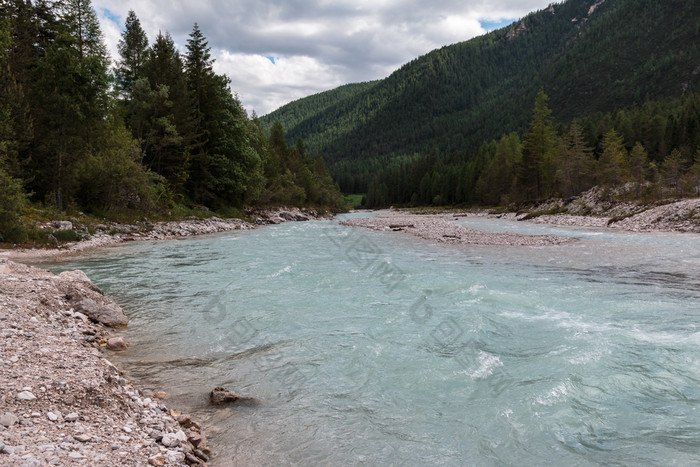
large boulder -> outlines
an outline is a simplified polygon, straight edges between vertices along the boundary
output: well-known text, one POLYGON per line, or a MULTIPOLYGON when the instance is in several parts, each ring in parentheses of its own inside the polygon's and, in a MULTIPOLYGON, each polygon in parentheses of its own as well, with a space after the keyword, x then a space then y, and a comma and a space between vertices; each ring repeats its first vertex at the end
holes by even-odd
POLYGON ((73 229, 73 224, 69 221, 53 221, 49 223, 49 226, 53 229, 58 231, 71 230, 73 229))
POLYGON ((121 308, 114 303, 98 301, 88 298, 83 298, 73 304, 75 311, 83 313, 92 320, 103 324, 110 327, 122 327, 128 325, 128 319, 121 308))

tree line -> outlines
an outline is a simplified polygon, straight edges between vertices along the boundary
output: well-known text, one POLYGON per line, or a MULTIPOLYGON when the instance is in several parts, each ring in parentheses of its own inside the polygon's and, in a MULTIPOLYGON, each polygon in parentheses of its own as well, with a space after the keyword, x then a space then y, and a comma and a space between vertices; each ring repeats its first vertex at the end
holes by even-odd
POLYGON ((28 203, 109 217, 118 213, 152 213, 181 212, 188 207, 205 207, 226 214, 240 207, 291 204, 336 210, 342 208, 342 196, 331 178, 322 159, 308 154, 302 141, 291 147, 287 144, 281 127, 268 139, 255 116, 250 119, 237 96, 231 90, 229 77, 215 73, 208 40, 195 22, 183 55, 179 53, 170 34, 160 32, 150 44, 136 14, 130 10, 118 45, 119 57, 112 66, 91 0, 51 2, 44 0, 5 0, 0 6, 0 233, 7 239, 21 236, 21 214, 28 203))
MULTIPOLYGON (((522 137, 514 132, 484 143, 474 152, 442 158, 434 148, 430 153, 398 157, 383 161, 383 168, 367 165, 376 170, 367 186, 366 207, 474 204, 493 206, 505 206, 540 200, 550 197, 573 197, 595 186, 613 188, 628 184, 627 196, 644 201, 673 197, 700 196, 700 96, 690 94, 679 99, 647 103, 637 108, 604 114, 593 114, 581 120, 574 119, 568 126, 558 124, 553 118, 546 93, 540 89, 535 102, 529 127, 522 137)), ((367 175, 361 167, 356 165, 355 172, 367 175)))
MULTIPOLYGON (((367 193, 369 183, 388 156, 428 154, 434 146, 444 158, 475 153, 481 144, 511 132, 525 133, 530 119, 530 110, 540 87, 546 88, 555 118, 562 122, 585 118, 598 112, 609 112, 641 106, 646 102, 677 98, 697 90, 700 85, 700 50, 697 38, 700 34, 700 2, 681 0, 608 0, 588 14, 595 0, 567 0, 526 16, 514 24, 467 41, 443 47, 413 60, 382 80, 343 87, 293 102, 260 119, 268 126, 280 119, 291 138, 302 137, 312 151, 323 155, 344 192, 367 193)), ((630 121, 618 127, 630 149, 638 139, 651 154, 658 150, 630 133, 630 121)))

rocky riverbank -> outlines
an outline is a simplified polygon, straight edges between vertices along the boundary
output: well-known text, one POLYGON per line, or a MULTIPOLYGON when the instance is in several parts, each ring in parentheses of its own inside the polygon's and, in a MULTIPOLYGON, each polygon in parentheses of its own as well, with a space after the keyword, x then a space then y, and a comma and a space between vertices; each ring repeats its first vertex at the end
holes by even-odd
POLYGON ((217 217, 201 218, 194 217, 177 221, 152 223, 146 221, 129 224, 112 222, 91 226, 95 233, 89 234, 86 226, 68 221, 55 221, 47 223, 44 227, 59 230, 75 230, 83 237, 80 241, 66 243, 53 248, 20 248, 0 250, 0 256, 18 261, 25 261, 61 257, 82 252, 89 249, 116 244, 129 241, 146 240, 154 241, 236 230, 250 230, 262 225, 277 224, 289 221, 305 221, 324 218, 324 214, 312 209, 289 208, 283 207, 275 209, 260 209, 248 210, 246 214, 250 221, 239 219, 222 219, 217 217))
POLYGON ((501 246, 541 246, 556 245, 576 241, 570 238, 560 237, 549 235, 524 235, 512 233, 486 231, 471 229, 452 222, 454 215, 438 214, 414 214, 392 211, 379 213, 375 216, 370 218, 354 218, 340 223, 344 225, 368 228, 372 230, 385 231, 405 232, 424 239, 442 243, 501 246))
POLYGON ((680 200, 668 199, 649 204, 620 200, 632 186, 620 187, 616 192, 610 193, 603 189, 596 187, 571 200, 554 199, 531 207, 525 211, 494 215, 497 217, 556 225, 591 227, 607 227, 635 232, 668 231, 700 233, 700 199, 688 199, 680 200))
POLYGON ((125 326, 128 320, 120 308, 110 300, 79 270, 57 274, 0 258, 0 415, 0 466, 84 465, 89 466, 204 465, 209 453, 204 434, 196 422, 169 409, 155 397, 147 397, 125 379, 109 360, 113 348, 117 349, 124 345, 121 339, 108 339, 106 327, 125 326))

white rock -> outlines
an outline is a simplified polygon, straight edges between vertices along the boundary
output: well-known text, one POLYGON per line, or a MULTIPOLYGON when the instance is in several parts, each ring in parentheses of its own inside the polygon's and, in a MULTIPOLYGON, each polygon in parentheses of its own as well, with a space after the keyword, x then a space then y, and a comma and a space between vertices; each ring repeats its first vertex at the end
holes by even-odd
POLYGON ((163 437, 161 441, 161 444, 166 447, 176 447, 180 445, 180 440, 178 436, 172 433, 166 433, 163 437))
POLYGON ((48 412, 47 415, 48 419, 51 421, 57 421, 58 419, 58 415, 52 412, 48 412))
POLYGON ((77 413, 73 412, 74 413, 70 413, 65 416, 64 419, 67 422, 74 422, 78 420, 79 416, 77 413))
POLYGON ((36 396, 34 396, 31 392, 27 391, 23 391, 19 393, 18 393, 16 397, 21 400, 27 401, 31 401, 36 400, 36 396))
POLYGON ((178 451, 168 450, 166 453, 166 458, 169 464, 182 465, 185 461, 185 454, 182 452, 178 451))

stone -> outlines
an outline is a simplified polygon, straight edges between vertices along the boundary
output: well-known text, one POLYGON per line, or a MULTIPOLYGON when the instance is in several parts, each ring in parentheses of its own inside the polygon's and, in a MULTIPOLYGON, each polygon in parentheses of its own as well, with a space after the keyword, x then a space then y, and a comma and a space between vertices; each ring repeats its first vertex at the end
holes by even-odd
POLYGON ((186 434, 185 434, 183 430, 178 430, 175 434, 175 436, 180 442, 182 444, 186 443, 188 438, 186 434))
POLYGON ((162 454, 158 454, 153 456, 148 459, 148 463, 153 466, 157 467, 161 467, 165 465, 165 458, 162 454))
POLYGON ((166 459, 169 464, 182 465, 185 461, 185 455, 183 452, 171 450, 166 451, 166 459))
POLYGON ((122 337, 113 337, 107 340, 107 349, 114 351, 123 351, 127 349, 127 344, 126 340, 122 337))
POLYGON ((189 465, 202 466, 204 465, 204 462, 193 454, 189 453, 185 453, 185 460, 189 465))
POLYGON ((33 456, 30 455, 28 456, 23 457, 23 463, 20 465, 23 467, 40 467, 44 464, 33 456))
POLYGON ((121 308, 112 303, 107 303, 99 304, 94 300, 89 298, 85 298, 74 304, 75 310, 84 314, 92 320, 103 324, 109 327, 125 327, 128 323, 128 319, 121 308))
POLYGON ((234 402, 241 401, 255 401, 254 398, 242 396, 228 389, 221 387, 216 387, 210 394, 210 400, 213 405, 221 405, 234 402))
POLYGON ((74 435, 73 438, 78 441, 84 443, 85 443, 91 440, 92 438, 92 436, 83 433, 83 434, 74 435))
POLYGON ((18 422, 18 417, 13 414, 8 412, 1 416, 0 417, 0 425, 2 425, 9 428, 18 422))
POLYGON ((75 403, 75 399, 72 395, 68 395, 63 401, 66 405, 72 405, 75 403))
POLYGON ((57 421, 59 416, 52 412, 48 412, 47 414, 47 418, 51 421, 57 421))
POLYGON ((19 393, 18 393, 16 397, 21 400, 26 401, 31 401, 36 400, 36 396, 30 392, 28 391, 23 391, 19 393))
POLYGON ((202 443, 203 439, 201 434, 197 433, 193 433, 188 437, 188 441, 196 448, 198 448, 202 443))
POLYGON ((205 462, 209 460, 209 456, 199 449, 195 449, 193 453, 194 453, 194 455, 201 459, 205 461, 205 462))
POLYGON ((64 419, 67 422, 74 422, 78 420, 79 416, 77 413, 73 412, 74 413, 70 413, 65 416, 64 419))
POLYGON ((69 221, 53 221, 49 223, 50 227, 55 230, 62 231, 72 230, 73 228, 73 224, 69 221))
POLYGON ((192 418, 188 415, 182 415, 177 418, 177 420, 181 427, 186 428, 192 428, 197 431, 200 431, 201 428, 199 423, 191 419, 192 418))
POLYGON ((3 453, 5 450, 5 445, 1 440, 0 442, 0 453, 3 453))
POLYGON ((156 391, 153 395, 154 398, 159 399, 168 399, 169 397, 169 396, 166 392, 162 391, 156 391))
POLYGON ((180 445, 180 440, 175 434, 171 433, 168 433, 164 434, 161 440, 161 444, 166 447, 176 447, 180 445))

